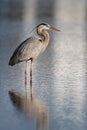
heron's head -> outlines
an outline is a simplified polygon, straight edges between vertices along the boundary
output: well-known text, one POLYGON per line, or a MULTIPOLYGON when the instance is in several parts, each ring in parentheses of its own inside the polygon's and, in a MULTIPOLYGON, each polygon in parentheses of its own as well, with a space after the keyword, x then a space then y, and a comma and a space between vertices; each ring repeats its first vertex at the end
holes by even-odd
POLYGON ((53 27, 46 23, 42 23, 38 25, 37 28, 39 28, 43 30, 49 30, 60 31, 60 30, 54 27, 53 27))

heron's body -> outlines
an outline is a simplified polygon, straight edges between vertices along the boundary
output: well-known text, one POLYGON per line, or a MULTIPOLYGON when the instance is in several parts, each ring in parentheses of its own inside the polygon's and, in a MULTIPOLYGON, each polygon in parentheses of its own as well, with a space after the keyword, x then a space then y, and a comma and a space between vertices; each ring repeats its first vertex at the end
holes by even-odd
MULTIPOLYGON (((27 39, 19 45, 15 51, 14 52, 11 58, 10 57, 9 65, 13 66, 14 65, 20 62, 25 61, 26 61, 26 67, 27 69, 27 61, 30 60, 31 60, 30 75, 30 83, 31 85, 32 77, 32 63, 37 56, 46 49, 47 46, 49 42, 49 33, 45 30, 50 30, 61 31, 57 29, 53 27, 52 27, 49 25, 45 23, 41 23, 43 24, 39 24, 37 27, 37 32, 39 36, 41 36, 41 38, 39 37, 34 37, 34 36, 27 39)), ((25 75, 26 73, 26 69, 25 70, 25 75)))
POLYGON ((23 61, 27 61, 31 59, 32 58, 36 58, 42 50, 43 49, 43 45, 42 40, 36 37, 31 37, 27 39, 22 43, 20 44, 14 52, 10 60, 9 64, 11 65, 15 65, 15 64, 23 61))

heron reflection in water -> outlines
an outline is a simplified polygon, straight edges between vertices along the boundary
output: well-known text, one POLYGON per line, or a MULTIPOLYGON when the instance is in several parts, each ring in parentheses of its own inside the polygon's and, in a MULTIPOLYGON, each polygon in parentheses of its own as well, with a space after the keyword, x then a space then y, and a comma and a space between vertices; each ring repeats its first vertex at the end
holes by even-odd
MULTIPOLYGON (((33 36, 27 39, 18 46, 14 52, 11 58, 10 57, 9 65, 13 66, 14 65, 21 62, 26 61, 25 74, 26 76, 27 72, 27 65, 29 60, 31 61, 30 70, 30 90, 32 90, 32 64, 38 55, 45 50, 49 42, 49 33, 45 30, 49 30, 60 31, 60 30, 53 27, 46 23, 42 23, 40 24, 36 27, 37 31, 37 34, 42 37, 37 37, 33 36)), ((27 81, 26 79, 25 83, 27 81)))
POLYGON ((9 95, 11 100, 13 104, 18 110, 22 112, 28 117, 30 118, 28 119, 34 120, 32 121, 36 123, 36 126, 37 130, 48 130, 48 112, 46 107, 43 103, 43 102, 39 100, 33 95, 32 96, 28 95, 27 94, 25 90, 25 94, 24 96, 20 94, 17 92, 13 91, 9 91, 9 95))

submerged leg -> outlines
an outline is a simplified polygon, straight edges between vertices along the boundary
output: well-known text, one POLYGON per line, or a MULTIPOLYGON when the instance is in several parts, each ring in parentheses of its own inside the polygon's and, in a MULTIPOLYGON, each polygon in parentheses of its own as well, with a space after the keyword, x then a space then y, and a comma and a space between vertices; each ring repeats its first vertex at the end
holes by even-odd
POLYGON ((31 58, 30 71, 30 95, 32 98, 32 68, 33 58, 31 58))
POLYGON ((27 71, 28 61, 26 61, 25 70, 25 90, 27 96, 27 71))

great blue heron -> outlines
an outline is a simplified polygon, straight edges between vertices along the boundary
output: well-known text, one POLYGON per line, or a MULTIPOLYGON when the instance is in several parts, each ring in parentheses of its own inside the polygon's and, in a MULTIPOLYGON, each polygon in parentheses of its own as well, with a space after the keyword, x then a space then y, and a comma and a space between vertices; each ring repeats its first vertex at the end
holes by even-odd
POLYGON ((27 70, 27 64, 29 60, 31 60, 30 71, 30 87, 32 87, 32 64, 37 56, 46 49, 47 46, 49 42, 49 33, 45 30, 49 30, 60 31, 60 30, 53 27, 46 23, 42 23, 40 24, 36 27, 37 31, 37 33, 40 37, 41 36, 41 38, 39 37, 35 37, 33 36, 29 38, 24 41, 17 47, 12 56, 9 62, 9 65, 13 66, 14 65, 20 62, 26 61, 25 74, 26 76, 27 70))

